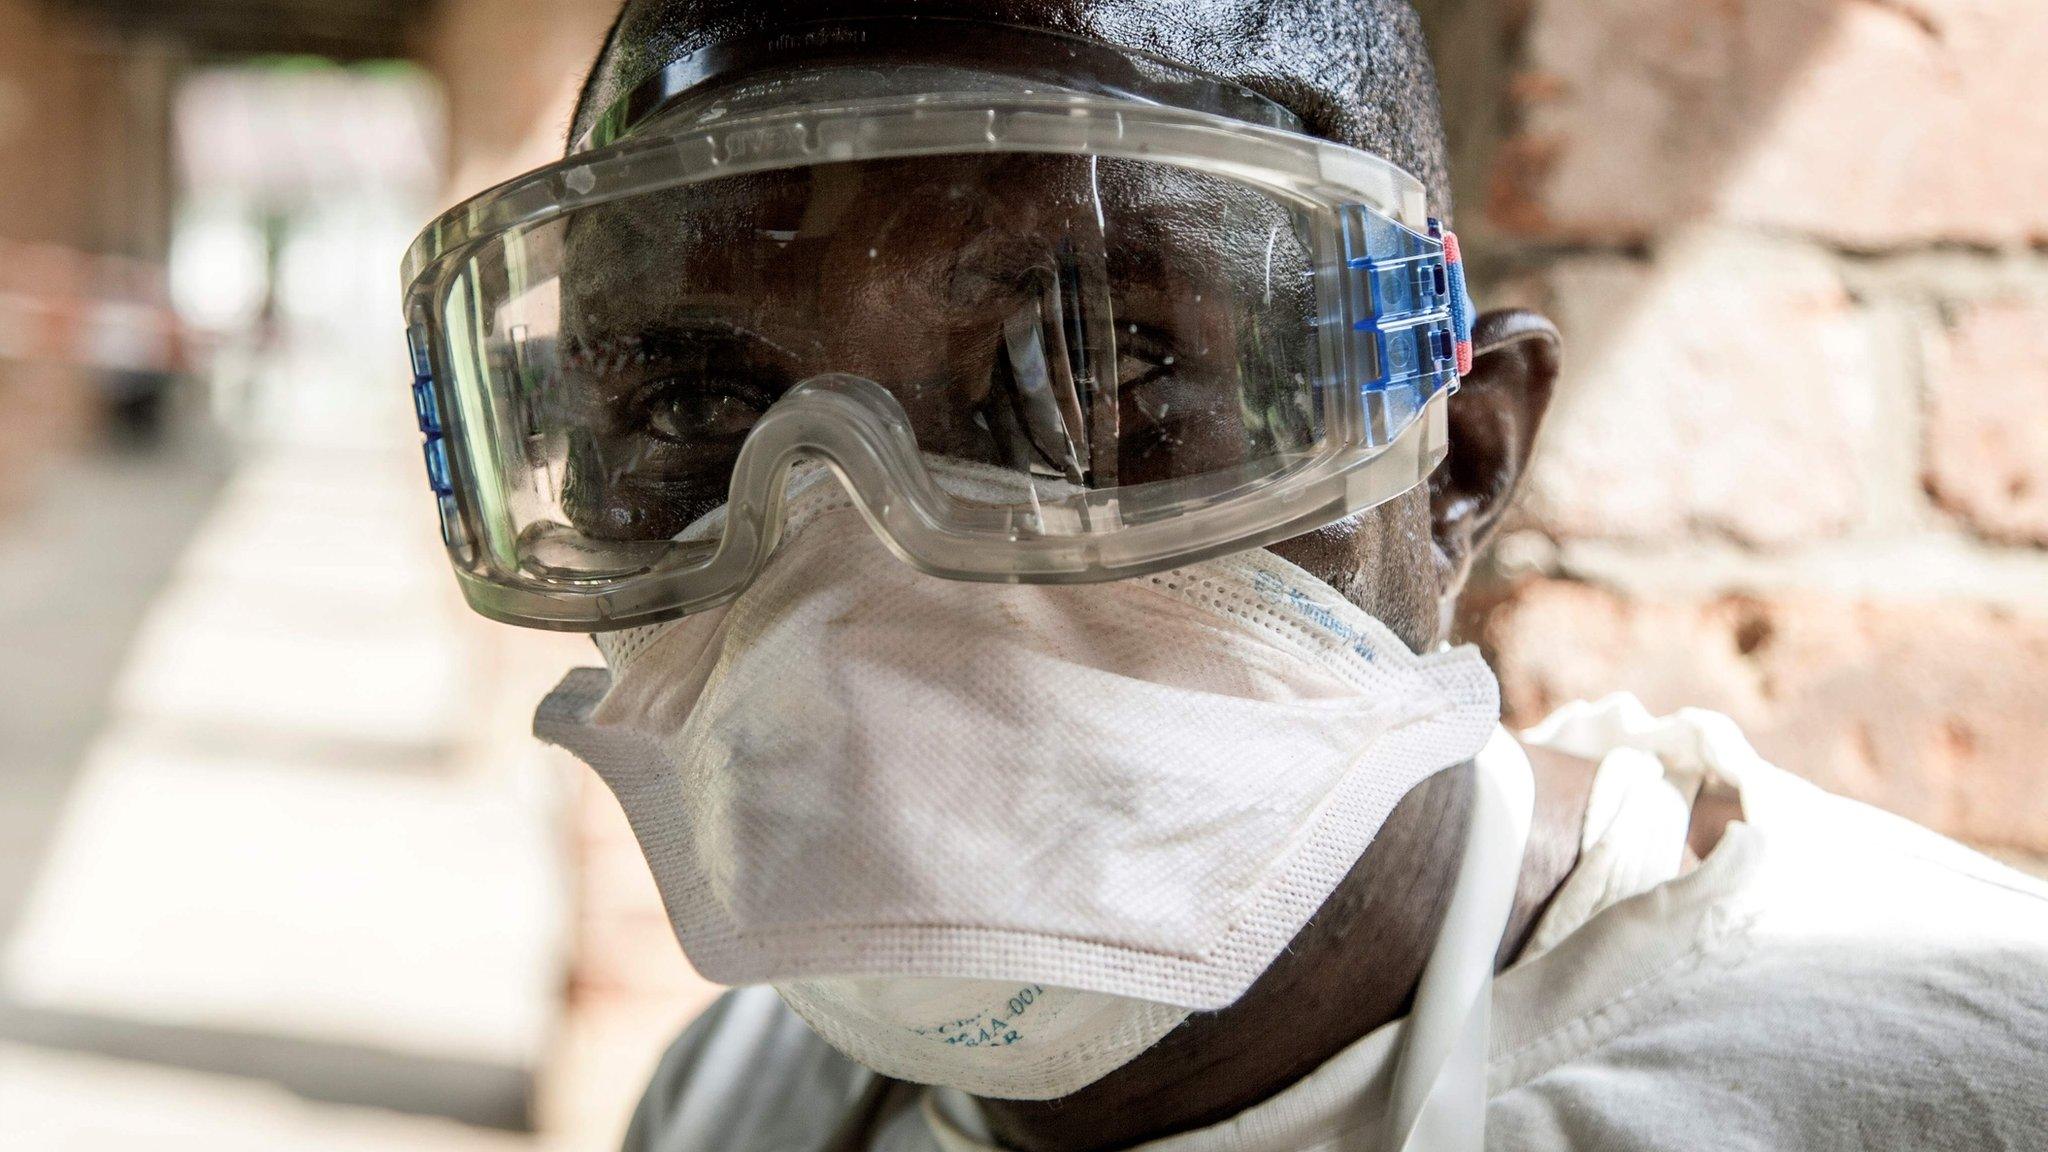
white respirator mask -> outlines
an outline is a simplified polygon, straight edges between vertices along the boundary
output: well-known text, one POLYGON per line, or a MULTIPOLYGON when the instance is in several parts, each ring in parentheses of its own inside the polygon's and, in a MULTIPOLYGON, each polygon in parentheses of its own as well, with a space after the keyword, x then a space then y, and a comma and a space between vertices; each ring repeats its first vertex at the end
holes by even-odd
MULTIPOLYGON (((1237 554, 1146 577, 1086 586, 969 583, 926 576, 893 556, 822 467, 793 479, 783 543, 747 589, 728 605, 665 625, 599 636, 611 671, 574 671, 540 707, 535 732, 591 763, 619 798, 651 866, 684 952, 711 980, 769 984, 832 1045, 878 1073, 995 1098, 1056 1099, 1096 1081, 1150 1047, 1192 1012, 1227 1008, 1253 984, 1347 874, 1398 801, 1425 777, 1471 758, 1496 731, 1498 684, 1472 648, 1418 656, 1378 621, 1293 564, 1265 550, 1237 554)), ((964 465, 940 477, 949 490, 982 481, 964 465)))

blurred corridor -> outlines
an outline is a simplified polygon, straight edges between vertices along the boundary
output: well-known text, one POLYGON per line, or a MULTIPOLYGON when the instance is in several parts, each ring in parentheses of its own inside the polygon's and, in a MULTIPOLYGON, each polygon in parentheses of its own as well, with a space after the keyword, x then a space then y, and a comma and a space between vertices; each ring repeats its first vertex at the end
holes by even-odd
MULTIPOLYGON (((34 532, 39 563, 6 565, 0 612, 26 661, 9 660, 2 727, 48 746, 42 765, 12 765, 9 812, 41 833, 15 838, 0 884, 13 914, 3 970, 6 1091, 25 1096, 0 1111, 21 1146, 70 1146, 90 1131, 110 1147, 353 1146, 347 1118, 285 1108, 244 1081, 261 1077, 310 1098, 438 1113, 501 1128, 524 1127, 534 1074, 559 1026, 566 946, 564 777, 530 754, 491 748, 479 710, 501 686, 463 673, 479 655, 417 521, 411 461, 376 441, 371 410, 346 423, 332 413, 241 457, 222 479, 214 445, 182 444, 146 461, 82 460, 38 515, 12 524, 4 550, 26 552, 21 532, 34 532), (105 698, 78 673, 34 691, 34 677, 71 643, 80 613, 102 619, 118 600, 138 622, 124 652, 105 652, 105 698), (165 1113, 133 1094, 153 1082, 179 1106, 165 1113), (127 1066, 135 1059, 186 1070, 176 1074, 127 1066), (158 545, 157 557, 130 554, 138 539, 158 545)), ((441 1147, 386 1120, 366 1146, 441 1147)))
POLYGON ((506 631, 469 615, 448 575, 414 440, 397 300, 397 255, 448 195, 450 163, 523 165, 515 145, 450 150, 444 83, 427 69, 388 60, 434 37, 404 6, 280 4, 265 32, 210 5, 68 6, 0 0, 0 162, 36 153, 40 188, 0 185, 0 854, 0 1147, 31 1149, 343 1149, 598 1148, 613 1144, 652 1059, 706 993, 681 961, 619 819, 578 768, 530 741, 525 713, 566 666, 596 662, 587 640, 506 631))

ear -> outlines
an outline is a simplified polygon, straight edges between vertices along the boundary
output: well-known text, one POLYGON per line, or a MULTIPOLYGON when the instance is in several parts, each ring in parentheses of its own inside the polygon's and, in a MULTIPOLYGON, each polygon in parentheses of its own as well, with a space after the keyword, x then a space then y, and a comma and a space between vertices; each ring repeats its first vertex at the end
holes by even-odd
POLYGON ((1442 570, 1441 613, 1446 620, 1476 557, 1490 542, 1524 475, 1533 441, 1552 396, 1561 361, 1561 337, 1549 319, 1525 309, 1488 312, 1477 319, 1474 332, 1474 366, 1448 404, 1449 454, 1430 481, 1432 528, 1442 570))

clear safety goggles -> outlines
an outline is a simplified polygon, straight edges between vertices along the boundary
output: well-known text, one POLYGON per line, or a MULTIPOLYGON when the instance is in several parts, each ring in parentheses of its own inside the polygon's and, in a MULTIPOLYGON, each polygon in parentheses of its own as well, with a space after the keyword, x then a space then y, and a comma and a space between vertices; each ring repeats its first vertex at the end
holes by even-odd
POLYGON ((596 631, 649 623, 720 604, 741 592, 778 543, 788 473, 802 460, 829 467, 858 510, 901 559, 937 576, 980 581, 1079 583, 1138 575, 1301 534, 1396 496, 1423 481, 1445 452, 1444 399, 1469 361, 1470 314, 1454 240, 1427 217, 1423 185, 1385 159, 1302 134, 1290 113, 1252 92, 1145 57, 1059 36, 931 20, 835 23, 752 45, 724 45, 679 61, 612 109, 569 157, 460 205, 424 231, 404 263, 416 406, 446 543, 470 604, 489 617, 529 626, 596 631))

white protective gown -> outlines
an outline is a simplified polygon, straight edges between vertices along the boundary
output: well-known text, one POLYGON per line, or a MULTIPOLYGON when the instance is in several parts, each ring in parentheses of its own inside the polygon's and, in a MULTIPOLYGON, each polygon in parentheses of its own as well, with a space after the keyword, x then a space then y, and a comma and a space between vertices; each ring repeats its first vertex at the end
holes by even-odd
MULTIPOLYGON (((1906 821, 1824 792, 1760 760, 1726 717, 1695 711, 1653 720, 1631 696, 1565 708, 1523 740, 1599 761, 1581 856, 1519 961, 1494 982, 1487 1147, 1503 1150, 1795 1149, 1814 1152, 1884 1149, 2048 1150, 2048 887, 1906 821), (1682 869, 1690 798, 1709 779, 1738 793, 1743 814, 1696 870, 1682 869)), ((970 1100, 947 1090, 922 1090, 914 1106, 872 1117, 871 1076, 824 1045, 764 987, 730 993, 686 1032, 663 1060, 628 1132, 628 1152, 987 1152, 993 1148, 970 1100)), ((1399 1024, 1368 1034, 1293 1087, 1224 1123, 1143 1145, 1143 1152, 1361 1152, 1380 1143, 1399 1024)))

